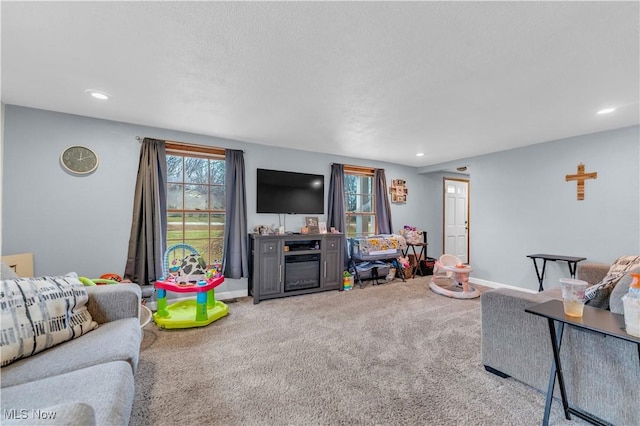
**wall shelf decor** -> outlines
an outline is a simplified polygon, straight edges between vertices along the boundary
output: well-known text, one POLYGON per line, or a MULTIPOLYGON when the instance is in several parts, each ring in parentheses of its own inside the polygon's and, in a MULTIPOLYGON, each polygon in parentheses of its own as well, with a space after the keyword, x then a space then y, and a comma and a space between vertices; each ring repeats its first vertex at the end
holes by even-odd
POLYGON ((391 202, 398 204, 405 204, 407 200, 408 190, 406 186, 406 181, 402 179, 393 179, 392 184, 389 190, 391 197, 391 202))

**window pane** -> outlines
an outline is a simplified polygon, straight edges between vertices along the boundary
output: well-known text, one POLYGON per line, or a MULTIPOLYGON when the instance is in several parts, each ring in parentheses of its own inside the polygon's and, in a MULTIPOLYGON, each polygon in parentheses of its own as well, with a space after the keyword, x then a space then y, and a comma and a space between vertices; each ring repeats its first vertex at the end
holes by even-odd
POLYGON ((209 230, 208 213, 185 213, 185 239, 192 239, 209 238, 209 230))
POLYGON ((184 206, 184 210, 208 210, 208 193, 206 185, 185 185, 184 206))
POLYGON ((365 213, 369 213, 373 211, 372 204, 372 197, 369 195, 360 195, 356 197, 356 207, 357 205, 356 211, 365 213))
POLYGON ((223 186, 212 186, 210 188, 211 210, 225 210, 226 206, 225 189, 223 186))
POLYGON ((347 236, 351 237, 371 235, 375 233, 374 229, 374 225, 375 221, 373 216, 369 215, 350 215, 346 217, 347 229, 347 236))
POLYGON ((183 182, 183 156, 167 155, 167 182, 183 182))
POLYGON ((184 242, 194 247, 203 258, 208 262, 208 253, 209 245, 208 241, 209 237, 209 215, 206 213, 185 213, 185 237, 184 242))
POLYGON ((211 214, 210 219, 210 236, 213 238, 223 238, 224 236, 225 214, 211 214))
POLYGON ((374 217, 372 216, 361 216, 360 227, 359 232, 363 235, 370 235, 375 233, 374 230, 374 217))
POLYGON ((183 185, 179 184, 168 184, 167 193, 167 208, 170 210, 183 210, 183 185))
POLYGON ((356 184, 358 177, 354 175, 351 175, 345 174, 344 178, 345 180, 345 191, 352 192, 356 192, 356 184))
POLYGON ((374 211, 372 203, 373 203, 373 197, 370 195, 364 195, 360 196, 360 211, 364 213, 370 213, 374 211))
POLYGON ((168 213, 167 234, 167 240, 176 240, 180 241, 184 238, 183 227, 183 222, 184 218, 182 213, 175 213, 172 212, 168 213))
POLYGON ((225 162, 222 160, 210 160, 210 183, 213 184, 224 185, 225 181, 225 162))
POLYGON ((371 194, 372 192, 372 178, 370 177, 359 177, 358 182, 358 192, 364 194, 371 194))
POLYGON ((372 203, 373 201, 373 197, 369 195, 361 195, 349 194, 347 199, 345 200, 346 204, 346 212, 351 213, 373 213, 373 207, 372 203))
POLYGON ((347 237, 356 237, 357 235, 357 225, 356 220, 354 216, 347 216, 346 219, 346 225, 347 229, 346 233, 347 237))
POLYGON ((208 169, 208 159, 189 157, 184 157, 185 159, 184 164, 185 162, 185 183, 197 183, 204 184, 208 183, 209 172, 208 169))
POLYGON ((209 252, 211 257, 209 261, 210 264, 222 262, 225 218, 225 214, 210 214, 210 245, 209 252))

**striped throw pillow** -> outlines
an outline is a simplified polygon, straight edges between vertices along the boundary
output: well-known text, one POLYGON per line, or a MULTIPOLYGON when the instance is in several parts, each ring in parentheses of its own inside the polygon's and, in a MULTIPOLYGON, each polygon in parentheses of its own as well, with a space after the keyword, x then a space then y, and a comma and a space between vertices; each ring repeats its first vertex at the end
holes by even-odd
POLYGON ((75 272, 67 275, 56 277, 22 278, 0 281, 0 340, 1 366, 3 367, 17 360, 28 357, 56 345, 82 335, 96 328, 98 324, 93 321, 86 307, 89 295, 75 272))

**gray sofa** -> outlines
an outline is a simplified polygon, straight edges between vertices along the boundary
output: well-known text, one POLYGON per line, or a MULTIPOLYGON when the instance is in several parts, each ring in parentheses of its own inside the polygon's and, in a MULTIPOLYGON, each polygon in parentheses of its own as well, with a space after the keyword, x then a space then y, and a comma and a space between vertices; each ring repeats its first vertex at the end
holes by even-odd
MULTIPOLYGON (((640 425, 640 349, 633 343, 595 333, 567 327, 564 332, 561 350, 561 360, 569 402, 571 406, 587 412, 615 425, 640 425)), ((509 289, 493 289, 483 293, 481 297, 482 327, 482 361, 487 371, 506 377, 512 377, 546 393, 552 361, 552 352, 547 319, 524 312, 527 307, 553 299, 561 299, 560 289, 551 289, 535 294, 509 289)), ((578 278, 593 284, 599 282, 607 273, 609 265, 585 263, 578 268, 578 278)), ((559 391, 556 385, 554 396, 559 399, 559 391)))
POLYGON ((3 367, 1 371, 1 394, 2 424, 35 425, 39 424, 54 425, 128 425, 134 396, 134 375, 138 363, 141 340, 141 333, 139 315, 141 300, 140 286, 134 284, 111 285, 88 287, 89 300, 87 307, 94 321, 100 324, 98 328, 84 335, 3 367))

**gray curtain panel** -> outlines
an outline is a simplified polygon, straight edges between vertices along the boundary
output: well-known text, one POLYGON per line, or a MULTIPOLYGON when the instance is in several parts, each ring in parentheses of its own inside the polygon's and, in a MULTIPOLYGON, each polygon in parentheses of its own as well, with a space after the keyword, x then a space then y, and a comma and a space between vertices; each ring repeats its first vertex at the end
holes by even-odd
POLYGON ((375 187, 376 194, 375 195, 375 204, 376 220, 379 234, 391 234, 393 228, 391 214, 391 210, 388 195, 385 172, 384 169, 375 169, 374 173, 375 187))
POLYGON ((228 278, 239 278, 248 276, 248 241, 246 199, 245 171, 243 151, 226 149, 225 154, 226 211, 224 235, 223 275, 228 278))
MULTIPOLYGON (((328 196, 328 208, 327 227, 334 227, 339 231, 346 234, 346 229, 345 214, 346 212, 344 194, 344 164, 333 164, 331 167, 331 172, 328 196)), ((344 265, 347 266, 349 259, 349 254, 348 245, 345 238, 344 257, 344 265)))
POLYGON ((131 231, 124 277, 140 285, 152 284, 163 275, 163 260, 167 227, 166 202, 167 187, 166 189, 167 173, 165 141, 145 138, 141 144, 139 169, 135 189, 131 231))
POLYGON ((327 224, 328 228, 333 227, 343 233, 346 231, 345 216, 344 183, 344 164, 332 164, 328 196, 328 213, 327 224))

